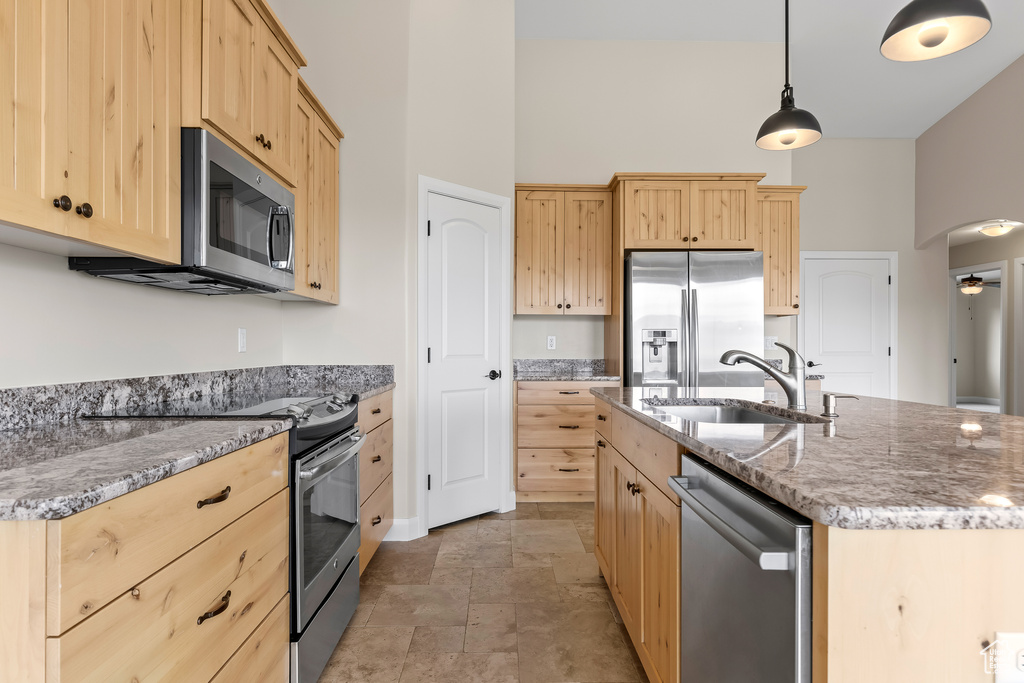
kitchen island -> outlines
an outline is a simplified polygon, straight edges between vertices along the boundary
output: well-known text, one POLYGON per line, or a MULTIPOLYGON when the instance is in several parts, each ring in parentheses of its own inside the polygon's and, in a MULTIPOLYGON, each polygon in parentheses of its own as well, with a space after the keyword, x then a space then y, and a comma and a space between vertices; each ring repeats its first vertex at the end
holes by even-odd
POLYGON ((665 628, 678 635, 678 617, 663 609, 665 602, 685 608, 687 596, 678 596, 679 500, 666 486, 667 477, 678 473, 679 455, 692 453, 813 521, 813 681, 991 681, 983 652, 995 642, 997 632, 1024 633, 1024 596, 1017 589, 1024 578, 1024 418, 967 411, 915 403, 866 398, 841 402, 834 425, 820 418, 821 394, 808 393, 808 412, 799 413, 761 404, 758 389, 704 389, 694 398, 660 389, 661 399, 648 397, 641 389, 594 389, 598 402, 597 557, 623 617, 652 679, 679 681, 678 652, 665 628), (774 413, 796 421, 790 424, 718 424, 683 420, 655 404, 722 403, 774 413), (647 494, 634 522, 617 520, 607 503, 614 498, 614 464, 630 468, 647 494), (639 563, 620 560, 614 544, 630 542, 617 528, 631 522, 638 537, 639 563))

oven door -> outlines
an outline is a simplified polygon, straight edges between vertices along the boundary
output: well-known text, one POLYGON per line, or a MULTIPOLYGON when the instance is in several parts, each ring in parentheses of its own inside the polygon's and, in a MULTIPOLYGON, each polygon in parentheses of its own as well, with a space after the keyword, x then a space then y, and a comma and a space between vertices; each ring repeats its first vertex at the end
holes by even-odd
POLYGON ((294 195, 254 165, 207 131, 199 129, 183 129, 183 256, 191 258, 193 265, 271 286, 279 290, 294 289, 294 195))
POLYGON ((294 547, 293 562, 293 594, 295 609, 295 631, 300 634, 356 554, 360 544, 359 507, 359 452, 365 442, 366 436, 357 431, 350 435, 335 439, 294 463, 293 530, 294 547))

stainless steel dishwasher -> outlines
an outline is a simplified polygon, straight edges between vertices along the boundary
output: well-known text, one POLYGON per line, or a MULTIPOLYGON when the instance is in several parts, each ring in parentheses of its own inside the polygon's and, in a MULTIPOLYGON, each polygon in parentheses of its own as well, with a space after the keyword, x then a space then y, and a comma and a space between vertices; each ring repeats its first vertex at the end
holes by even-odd
POLYGON ((681 618, 681 680, 698 683, 809 683, 811 679, 811 522, 705 461, 684 454, 680 476, 669 478, 669 485, 681 498, 681 618))

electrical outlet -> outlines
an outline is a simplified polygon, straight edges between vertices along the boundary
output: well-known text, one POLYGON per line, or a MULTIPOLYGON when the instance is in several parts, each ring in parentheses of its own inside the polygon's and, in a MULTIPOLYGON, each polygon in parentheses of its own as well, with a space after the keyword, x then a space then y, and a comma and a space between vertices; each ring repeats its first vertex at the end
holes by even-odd
POLYGON ((778 336, 764 336, 764 346, 765 350, 773 350, 776 348, 774 343, 778 342, 778 336))
MULTIPOLYGON (((996 650, 993 656, 986 656, 986 670, 995 673, 995 683, 1024 683, 1024 633, 1005 633, 997 632, 995 640, 990 648, 996 650)), ((983 651, 986 655, 990 653, 983 651)))
POLYGON ((556 336, 550 334, 547 338, 547 350, 556 350, 556 336))
POLYGON ((246 328, 238 328, 238 352, 247 352, 247 347, 246 328))

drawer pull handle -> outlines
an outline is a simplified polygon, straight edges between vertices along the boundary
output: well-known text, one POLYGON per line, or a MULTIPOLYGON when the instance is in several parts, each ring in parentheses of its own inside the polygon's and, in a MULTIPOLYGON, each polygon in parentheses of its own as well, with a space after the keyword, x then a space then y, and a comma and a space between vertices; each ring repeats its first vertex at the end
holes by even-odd
POLYGON ((372 458, 371 463, 376 463, 381 461, 382 460, 382 456, 379 455, 372 458))
POLYGON ((378 516, 374 517, 372 521, 371 526, 375 526, 381 523, 382 522, 382 518, 379 514, 378 516))
POLYGON ((371 414, 376 415, 376 414, 380 414, 382 411, 382 409, 380 408, 376 408, 372 410, 371 409, 371 414))
POLYGON ((564 395, 577 395, 581 392, 577 391, 559 391, 559 394, 564 395))
POLYGON ((580 471, 579 468, 559 468, 559 470, 557 471, 564 472, 576 472, 580 471))
POLYGON ((209 611, 198 617, 197 624, 201 625, 204 621, 214 617, 224 612, 229 607, 231 592, 229 589, 223 597, 221 605, 216 608, 216 609, 209 611))
POLYGON ((603 441, 602 440, 598 440, 597 443, 598 446, 602 448, 606 447, 606 443, 603 441))
POLYGON ((578 429, 581 427, 578 425, 560 425, 559 428, 562 429, 578 429))
POLYGON ((597 416, 597 420, 600 421, 607 421, 607 420, 606 416, 599 414, 597 416))
POLYGON ((215 504, 227 500, 231 491, 231 487, 229 485, 217 495, 197 502, 197 508, 201 509, 205 505, 215 504))

